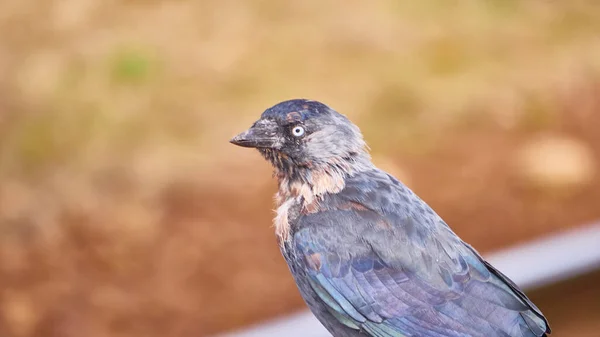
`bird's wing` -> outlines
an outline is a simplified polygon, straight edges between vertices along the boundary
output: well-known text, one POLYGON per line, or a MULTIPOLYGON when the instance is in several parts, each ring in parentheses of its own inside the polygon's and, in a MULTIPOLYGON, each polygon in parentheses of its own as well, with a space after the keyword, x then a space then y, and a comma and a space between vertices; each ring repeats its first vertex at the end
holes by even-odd
POLYGON ((470 336, 538 337, 550 332, 547 322, 541 313, 510 280, 488 264, 472 248, 461 241, 429 207, 404 186, 396 186, 396 181, 386 175, 378 180, 371 177, 362 182, 350 181, 345 191, 325 202, 327 210, 302 216, 298 221, 298 230, 294 235, 294 245, 298 260, 306 270, 311 286, 339 322, 351 328, 362 330, 374 337, 431 336, 465 337, 470 336), (353 188, 363 189, 359 194, 353 188))

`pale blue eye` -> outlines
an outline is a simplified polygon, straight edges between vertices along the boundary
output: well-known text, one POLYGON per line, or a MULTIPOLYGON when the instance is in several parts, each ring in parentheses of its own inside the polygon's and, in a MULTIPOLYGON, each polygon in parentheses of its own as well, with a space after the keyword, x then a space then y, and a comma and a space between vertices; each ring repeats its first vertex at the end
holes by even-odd
POLYGON ((295 126, 292 130, 292 132, 293 136, 298 137, 304 136, 305 130, 302 126, 295 126))

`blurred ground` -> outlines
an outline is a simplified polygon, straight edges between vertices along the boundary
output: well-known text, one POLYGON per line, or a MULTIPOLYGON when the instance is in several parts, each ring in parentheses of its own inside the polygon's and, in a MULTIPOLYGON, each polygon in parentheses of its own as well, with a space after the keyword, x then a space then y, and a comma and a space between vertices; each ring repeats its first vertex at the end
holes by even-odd
POLYGON ((174 1, 58 0, 42 2, 5 0, 0 3, 0 336, 202 336, 301 308, 302 303, 278 251, 270 225, 274 187, 269 168, 256 153, 229 145, 227 139, 250 125, 264 109, 286 98, 305 97, 320 100, 351 117, 364 131, 377 164, 401 178, 436 209, 462 237, 484 252, 599 218, 600 182, 600 7, 594 0, 550 1, 314 1, 299 2, 255 1, 174 1))
POLYGON ((546 287, 530 292, 530 298, 539 306, 545 308, 544 314, 550 317, 554 317, 552 328, 554 333, 551 336, 566 336, 593 337, 597 336, 600 329, 600 321, 596 320, 600 311, 600 302, 594 299, 600 298, 600 288, 597 286, 600 281, 600 272, 596 272, 559 283, 550 287, 546 287))

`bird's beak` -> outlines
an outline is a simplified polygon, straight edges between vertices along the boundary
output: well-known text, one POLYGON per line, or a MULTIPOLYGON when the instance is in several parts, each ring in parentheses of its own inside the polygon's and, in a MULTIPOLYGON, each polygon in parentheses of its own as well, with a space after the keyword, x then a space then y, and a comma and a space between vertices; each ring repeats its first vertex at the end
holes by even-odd
POLYGON ((233 144, 244 147, 259 148, 278 148, 282 142, 278 136, 278 124, 274 121, 261 119, 255 123, 252 127, 229 140, 233 144))

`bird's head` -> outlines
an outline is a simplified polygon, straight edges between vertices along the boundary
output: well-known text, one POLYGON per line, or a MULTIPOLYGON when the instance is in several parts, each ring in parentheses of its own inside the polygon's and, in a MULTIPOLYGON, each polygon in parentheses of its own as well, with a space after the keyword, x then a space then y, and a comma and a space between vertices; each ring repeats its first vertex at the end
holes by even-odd
POLYGON ((238 146, 257 148, 273 165, 278 173, 284 175, 290 179, 309 180, 310 174, 316 171, 335 172, 343 174, 349 174, 367 169, 371 166, 365 143, 359 128, 346 117, 320 102, 302 99, 295 99, 282 102, 264 111, 260 118, 249 129, 234 137, 230 142, 238 146))

